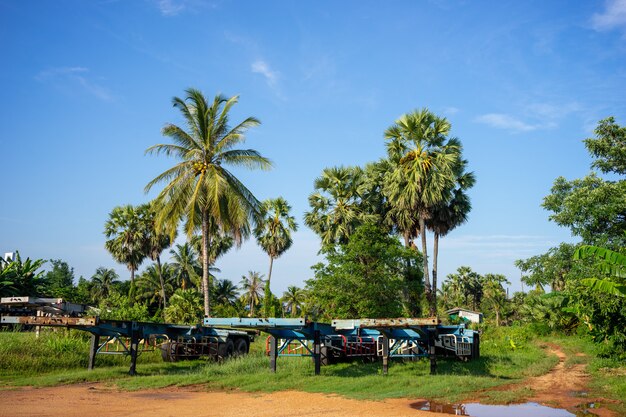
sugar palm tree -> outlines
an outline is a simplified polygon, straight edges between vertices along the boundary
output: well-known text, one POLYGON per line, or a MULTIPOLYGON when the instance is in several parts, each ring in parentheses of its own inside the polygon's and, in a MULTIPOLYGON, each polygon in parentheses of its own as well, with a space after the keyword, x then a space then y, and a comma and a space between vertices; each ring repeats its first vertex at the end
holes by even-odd
POLYGON ((511 285, 504 275, 498 274, 485 274, 483 278, 484 284, 484 297, 488 300, 496 315, 496 326, 500 326, 500 321, 501 313, 507 301, 507 294, 503 284, 511 285))
POLYGON ((106 248, 117 262, 125 264, 130 272, 131 288, 133 292, 135 273, 140 265, 146 257, 145 238, 145 227, 141 211, 137 208, 131 205, 115 207, 109 215, 109 219, 105 222, 105 229, 104 233, 107 239, 105 243, 106 248))
POLYGON ((297 231, 297 224, 294 217, 290 215, 291 208, 283 197, 265 200, 261 205, 259 220, 254 232, 257 242, 268 255, 270 260, 268 278, 267 277, 265 299, 269 300, 271 296, 270 284, 274 259, 278 258, 291 247, 293 241, 290 233, 297 231))
POLYGON ((115 270, 103 267, 99 267, 91 278, 91 296, 93 300, 96 300, 106 298, 110 295, 114 287, 119 281, 119 277, 115 270))
POLYGON ((145 186, 146 193, 159 182, 166 184, 155 200, 157 204, 157 224, 161 226, 168 224, 178 225, 181 220, 185 220, 185 229, 189 237, 200 228, 203 241, 202 248, 202 276, 205 315, 210 316, 209 281, 209 252, 212 245, 209 225, 214 224, 218 229, 232 233, 238 243, 242 242, 242 232, 258 213, 259 202, 252 193, 227 167, 237 167, 269 169, 271 162, 253 149, 236 149, 245 139, 245 131, 261 123, 255 118, 250 116, 231 128, 229 124, 229 112, 238 100, 237 95, 228 99, 218 94, 210 104, 200 91, 191 88, 186 91, 185 99, 174 97, 173 104, 182 114, 186 123, 186 130, 174 124, 167 124, 161 132, 175 143, 169 144, 157 144, 147 149, 147 153, 164 154, 177 157, 179 162, 156 177, 145 186))
POLYGON ((249 305, 250 311, 250 316, 254 318, 254 307, 260 302, 261 298, 261 293, 263 286, 264 282, 263 277, 260 273, 253 271, 249 271, 247 276, 242 276, 241 287, 243 291, 242 298, 245 303, 249 305))
POLYGON ((287 290, 283 293, 282 300, 285 304, 288 311, 291 317, 294 317, 301 308, 304 301, 304 291, 296 286, 289 286, 287 290))
MULTIPOLYGON (((435 115, 426 108, 404 115, 385 131, 385 138, 389 140, 387 148, 389 157, 395 166, 386 179, 385 192, 395 210, 404 213, 417 213, 418 225, 422 245, 424 282, 429 301, 435 289, 431 288, 429 275, 426 236, 426 222, 430 207, 446 200, 454 182, 454 168, 459 158, 459 152, 454 141, 450 142, 447 138, 451 126, 448 121, 435 115)), ((410 217, 410 214, 404 214, 403 217, 410 217)))
POLYGON ((309 204, 313 210, 305 213, 305 224, 321 237, 323 249, 328 250, 338 244, 345 244, 356 227, 363 222, 366 215, 360 207, 360 192, 364 179, 363 170, 358 167, 333 167, 324 169, 321 176, 315 180, 314 185, 316 191, 309 196, 309 204))
MULTIPOLYGON (((437 308, 437 269, 438 263, 439 241, 440 237, 444 237, 451 231, 457 227, 465 223, 471 210, 471 203, 469 197, 465 191, 472 187, 475 182, 475 175, 471 172, 465 172, 466 160, 459 160, 455 172, 455 178, 454 189, 451 193, 451 198, 436 205, 431 208, 426 224, 428 228, 434 233, 432 281, 433 293, 431 298, 430 315, 436 314, 437 308)), ((460 143, 456 146, 460 151, 461 147, 460 143)))

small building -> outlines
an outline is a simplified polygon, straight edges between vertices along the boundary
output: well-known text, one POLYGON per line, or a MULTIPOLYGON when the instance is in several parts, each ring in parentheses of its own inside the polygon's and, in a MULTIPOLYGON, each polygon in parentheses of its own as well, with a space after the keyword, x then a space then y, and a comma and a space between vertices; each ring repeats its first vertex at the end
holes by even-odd
POLYGON ((445 312, 452 318, 459 318, 470 322, 477 323, 481 323, 483 320, 483 313, 477 312, 467 309, 456 307, 445 312))

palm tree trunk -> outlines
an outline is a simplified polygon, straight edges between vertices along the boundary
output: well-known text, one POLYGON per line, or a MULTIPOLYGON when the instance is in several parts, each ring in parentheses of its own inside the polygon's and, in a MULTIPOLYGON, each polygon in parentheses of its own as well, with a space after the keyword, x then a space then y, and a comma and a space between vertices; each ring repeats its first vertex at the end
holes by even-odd
POLYGON ((163 308, 165 309, 167 307, 164 283, 164 279, 162 273, 162 268, 160 260, 160 256, 156 257, 157 268, 159 276, 161 289, 161 296, 163 304, 163 308))
POLYGON ((435 232, 434 235, 433 258, 432 283, 432 300, 430 308, 430 316, 437 316, 437 271, 438 255, 438 251, 439 233, 435 232))
POLYGON ((495 308, 496 316, 496 326, 499 327, 500 325, 499 309, 497 308, 495 308))
POLYGON ((420 232, 422 244, 423 264, 424 282, 426 293, 427 300, 430 301, 432 291, 430 283, 428 263, 426 234, 425 219, 424 214, 420 214, 419 221, 420 232))
POLYGON ((202 287, 204 298, 204 311, 206 317, 210 317, 210 311, 209 288, 208 282, 209 278, 209 259, 208 254, 209 236, 209 215, 207 211, 203 209, 202 214, 202 269, 203 267, 202 276, 202 287))

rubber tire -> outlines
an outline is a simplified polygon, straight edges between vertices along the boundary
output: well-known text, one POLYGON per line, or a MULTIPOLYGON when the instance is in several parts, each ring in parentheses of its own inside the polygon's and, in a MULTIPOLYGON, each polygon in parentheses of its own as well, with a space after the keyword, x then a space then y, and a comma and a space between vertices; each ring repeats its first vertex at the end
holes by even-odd
POLYGON ((173 353, 175 349, 176 345, 176 342, 166 342, 161 345, 161 355, 164 362, 177 362, 178 358, 173 353))
POLYGON ((325 346, 321 346, 320 349, 320 362, 321 366, 327 366, 333 363, 332 356, 332 351, 329 347, 325 346))
POLYGON ((247 340, 243 338, 239 338, 235 340, 234 345, 234 355, 237 356, 243 356, 248 354, 249 350, 249 345, 247 340))
POLYGON ((218 355, 220 359, 225 359, 233 355, 234 351, 234 344, 233 340, 229 339, 224 343, 220 343, 218 346, 218 355))

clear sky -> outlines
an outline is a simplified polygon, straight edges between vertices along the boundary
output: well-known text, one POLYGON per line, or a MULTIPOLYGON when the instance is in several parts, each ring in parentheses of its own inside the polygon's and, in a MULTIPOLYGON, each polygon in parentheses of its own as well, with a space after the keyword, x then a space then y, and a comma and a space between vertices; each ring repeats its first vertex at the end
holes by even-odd
MULTIPOLYGON (((196 87, 210 97, 217 93, 241 96, 231 115, 234 122, 253 115, 263 124, 249 132, 246 145, 271 158, 276 167, 270 172, 235 172, 260 200, 281 195, 288 200, 300 225, 291 250, 275 262, 272 287, 279 295, 290 284, 302 285, 312 274, 309 266, 317 262, 318 239, 302 222, 315 179, 326 166, 363 164, 384 156, 383 131, 405 112, 424 107, 449 118, 478 182, 470 192, 473 208, 468 222, 441 241, 440 277, 466 264, 481 273, 504 273, 519 290, 519 274, 513 260, 538 254, 563 241, 574 241, 567 230, 554 225, 540 205, 556 177, 578 178, 589 172, 589 158, 582 143, 602 117, 615 116, 620 124, 626 124, 626 1, 330 1, 246 1, 150 0, 38 1, 0 0, 0 252, 19 250, 24 257, 65 259, 79 275, 90 277, 98 266, 115 267, 123 278, 129 277, 124 266, 116 264, 104 249, 103 224, 114 205, 143 203, 155 196, 142 193, 146 183, 175 162, 164 157, 144 156, 145 148, 165 140, 159 131, 166 122, 183 124, 178 112, 170 106, 172 96, 183 96, 185 88, 196 87)), ((218 261, 219 277, 238 281, 248 270, 267 272, 268 260, 252 240, 218 261)))

